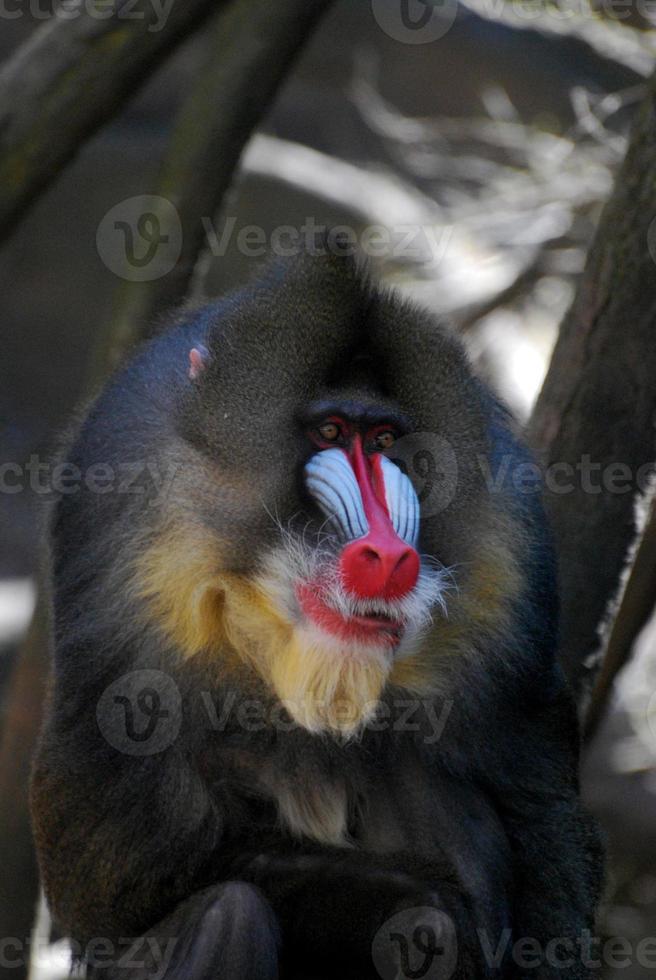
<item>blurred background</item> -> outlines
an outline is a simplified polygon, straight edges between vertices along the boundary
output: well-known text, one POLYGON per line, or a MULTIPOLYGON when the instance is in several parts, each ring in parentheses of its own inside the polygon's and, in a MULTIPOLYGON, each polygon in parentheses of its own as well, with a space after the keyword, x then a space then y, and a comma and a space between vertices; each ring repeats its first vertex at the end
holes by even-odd
MULTIPOLYGON (((498 0, 441 0, 424 29, 411 29, 399 16, 400 0, 339 0, 322 20, 245 151, 229 203, 213 226, 193 288, 212 296, 244 280, 261 257, 238 232, 251 226, 264 229, 267 249, 280 226, 344 225, 364 235, 381 228, 391 232, 373 258, 383 277, 455 323, 479 368, 522 420, 527 420, 547 369, 558 326, 573 297, 599 213, 624 154, 627 129, 655 62, 656 44, 648 2, 602 7, 595 2, 513 4, 498 0)), ((121 285, 109 244, 98 235, 107 212, 134 196, 153 194, 177 109, 207 56, 209 37, 202 29, 173 53, 114 119, 85 144, 73 162, 36 203, 0 253, 0 462, 24 464, 51 453, 79 400, 88 393, 98 335, 113 318, 121 285)), ((656 627, 648 623, 615 687, 610 713, 584 756, 584 794, 607 833, 612 865, 603 932, 632 942, 656 935, 656 627)), ((47 495, 34 486, 16 489, 8 477, 0 494, 0 723, 4 720, 9 673, 33 611, 47 495)), ((0 15, 0 59, 7 59, 48 19, 49 5, 33 1, 0 15)), ((604 966, 604 977, 646 980, 654 969, 622 956, 604 966)), ((43 963, 39 976, 58 976, 62 958, 43 963)))

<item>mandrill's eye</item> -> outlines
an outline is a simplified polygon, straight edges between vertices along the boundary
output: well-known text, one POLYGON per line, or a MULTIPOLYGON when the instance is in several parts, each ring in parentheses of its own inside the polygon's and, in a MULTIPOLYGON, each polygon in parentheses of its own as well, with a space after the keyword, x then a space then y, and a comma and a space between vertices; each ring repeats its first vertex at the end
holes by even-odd
POLYGON ((391 430, 384 430, 377 434, 374 441, 376 448, 380 450, 385 450, 391 447, 396 442, 396 433, 391 430))
POLYGON ((317 430, 321 439, 327 442, 336 442, 339 438, 341 434, 340 426, 337 423, 329 421, 319 426, 317 430))
POLYGON ((320 448, 337 447, 345 447, 351 434, 349 423, 343 419, 337 416, 330 415, 322 419, 309 430, 308 434, 312 441, 320 448))

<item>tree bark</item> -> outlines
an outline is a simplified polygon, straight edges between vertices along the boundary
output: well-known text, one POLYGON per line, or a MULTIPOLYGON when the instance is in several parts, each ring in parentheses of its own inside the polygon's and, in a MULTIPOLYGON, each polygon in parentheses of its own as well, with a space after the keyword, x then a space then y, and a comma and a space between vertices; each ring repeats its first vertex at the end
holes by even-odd
POLYGON ((167 54, 217 8, 217 0, 172 0, 166 17, 151 0, 115 0, 108 12, 107 3, 98 0, 95 15, 89 0, 78 6, 53 15, 52 19, 37 30, 0 70, 0 240, 8 235, 24 212, 50 184, 86 140, 122 106, 167 54))
POLYGON ((656 457, 656 224, 656 80, 652 80, 634 121, 628 149, 612 195, 603 212, 575 301, 563 322, 546 379, 529 426, 529 438, 542 455, 552 482, 546 493, 546 503, 556 537, 559 556, 562 615, 561 661, 575 691, 580 692, 585 678, 590 678, 589 657, 600 647, 599 630, 610 600, 616 595, 627 556, 636 535, 635 508, 637 495, 647 482, 647 472, 656 457))
POLYGON ((634 643, 641 631, 647 624, 653 612, 656 598, 656 506, 652 504, 650 517, 635 555, 622 597, 620 607, 609 634, 605 654, 593 687, 589 708, 585 719, 584 738, 587 743, 592 740, 604 718, 616 678, 624 666, 629 662, 634 643))
POLYGON ((181 243, 180 253, 170 273, 147 282, 131 281, 127 265, 125 282, 117 289, 117 302, 109 342, 102 338, 98 356, 105 366, 114 367, 138 337, 143 336, 153 319, 182 301, 187 294, 198 257, 207 239, 203 220, 212 220, 223 203, 246 142, 271 105, 279 87, 313 28, 333 0, 262 0, 254 5, 251 0, 232 0, 217 17, 212 28, 208 54, 175 121, 172 139, 155 193, 166 205, 155 216, 162 241, 181 243))

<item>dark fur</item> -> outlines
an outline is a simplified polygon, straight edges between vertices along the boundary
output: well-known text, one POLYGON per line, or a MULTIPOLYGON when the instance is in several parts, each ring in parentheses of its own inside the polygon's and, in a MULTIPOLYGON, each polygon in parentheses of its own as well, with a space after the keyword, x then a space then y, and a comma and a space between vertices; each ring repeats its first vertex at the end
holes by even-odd
MULTIPOLYGON (((575 937, 592 925, 601 865, 596 829, 579 805, 577 782, 578 737, 575 712, 555 658, 556 594, 551 548, 539 503, 503 486, 492 506, 517 546, 522 588, 505 598, 508 614, 503 636, 481 629, 461 656, 442 659, 438 644, 434 652, 442 696, 455 702, 440 742, 428 746, 421 732, 368 731, 348 744, 295 729, 283 735, 273 727, 247 734, 232 720, 223 731, 210 731, 198 692, 209 692, 218 712, 228 696, 271 695, 217 670, 210 656, 185 660, 141 614, 139 598, 128 587, 130 562, 158 533, 168 514, 185 515, 222 535, 224 567, 248 575, 278 532, 270 514, 312 535, 321 522, 301 493, 299 474, 310 451, 298 415, 327 393, 397 404, 417 429, 448 437, 458 456, 459 488, 449 508, 422 523, 422 550, 457 568, 462 593, 486 525, 490 501, 476 458, 527 460, 504 411, 472 375, 457 341, 424 314, 367 285, 348 260, 333 256, 273 265, 253 286, 208 308, 187 313, 115 376, 88 414, 67 457, 81 467, 146 459, 179 466, 179 476, 164 501, 145 479, 141 495, 79 493, 59 499, 52 525, 56 653, 50 708, 35 766, 32 791, 34 823, 45 887, 55 918, 83 949, 95 937, 177 937, 166 977, 256 979, 283 977, 375 977, 370 945, 379 926, 399 908, 432 906, 447 910, 457 925, 460 979, 523 975, 508 959, 497 972, 484 963, 475 929, 484 928, 494 949, 508 925, 516 938, 575 937), (105 688, 123 673, 142 668, 159 669, 174 679, 182 695, 182 728, 173 744, 156 755, 126 756, 111 746, 98 729, 96 706, 105 688), (250 772, 265 765, 308 788, 318 778, 342 778, 353 801, 351 850, 294 840, 278 826, 272 803, 254 790, 250 772), (200 342, 211 352, 206 375, 195 385, 187 379, 188 350, 200 342)), ((117 961, 102 974, 134 980, 157 972, 151 962, 136 968, 117 961)), ((579 962, 563 971, 544 964, 530 976, 581 980, 589 971, 579 962)))

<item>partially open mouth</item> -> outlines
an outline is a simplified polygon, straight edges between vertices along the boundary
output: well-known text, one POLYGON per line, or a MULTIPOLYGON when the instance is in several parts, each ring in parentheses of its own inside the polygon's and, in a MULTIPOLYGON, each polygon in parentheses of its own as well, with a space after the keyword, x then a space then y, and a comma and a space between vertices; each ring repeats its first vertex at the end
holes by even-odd
POLYGON ((297 586, 296 592, 301 610, 305 616, 321 629, 345 641, 392 646, 398 645, 403 637, 404 624, 390 615, 382 608, 364 615, 354 615, 347 617, 326 603, 321 596, 320 591, 307 584, 297 586))

